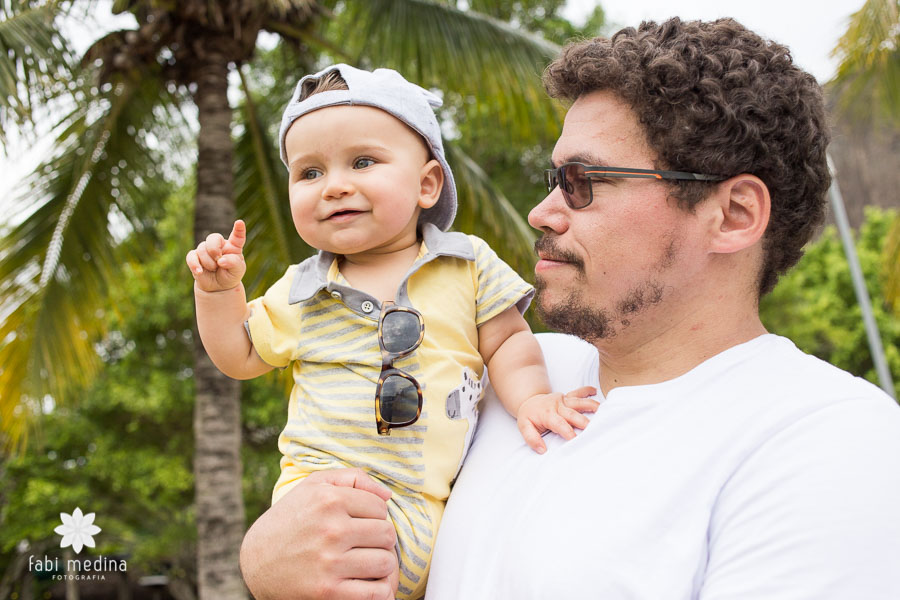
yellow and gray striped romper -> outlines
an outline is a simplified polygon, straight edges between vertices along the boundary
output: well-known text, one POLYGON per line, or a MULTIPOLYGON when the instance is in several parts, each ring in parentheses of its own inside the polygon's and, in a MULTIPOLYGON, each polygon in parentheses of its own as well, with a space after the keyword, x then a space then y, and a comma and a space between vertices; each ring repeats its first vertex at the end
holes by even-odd
POLYGON ((433 544, 444 506, 473 434, 484 366, 478 350, 477 327, 515 304, 524 313, 534 291, 479 238, 455 232, 446 233, 426 223, 419 255, 397 292, 395 303, 419 309, 425 321, 424 342, 409 356, 395 362, 395 367, 413 375, 423 387, 424 405, 419 421, 410 426, 391 430, 391 436, 377 435, 373 397, 382 365, 377 335, 380 301, 351 287, 338 270, 337 256, 324 252, 292 267, 263 296, 250 302, 252 311, 247 326, 254 347, 264 361, 277 368, 292 364, 294 383, 290 398, 288 421, 280 437, 281 474, 274 488, 273 503, 310 472, 343 467, 361 467, 393 491, 388 510, 397 531, 401 573, 398 597, 411 600, 423 596, 433 544))

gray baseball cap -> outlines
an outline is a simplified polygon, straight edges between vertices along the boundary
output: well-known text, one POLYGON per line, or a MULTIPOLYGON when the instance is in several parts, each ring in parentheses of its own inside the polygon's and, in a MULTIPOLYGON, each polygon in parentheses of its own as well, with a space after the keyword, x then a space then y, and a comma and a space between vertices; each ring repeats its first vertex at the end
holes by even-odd
POLYGON ((342 64, 336 64, 311 75, 307 75, 300 80, 283 114, 279 136, 281 161, 288 165, 284 138, 294 120, 317 109, 338 105, 363 105, 378 108, 396 117, 422 136, 430 149, 434 159, 440 163, 444 173, 444 182, 440 197, 434 206, 421 212, 419 222, 431 222, 445 232, 449 229, 455 217, 457 206, 457 196, 453 174, 445 157, 440 128, 433 109, 442 106, 442 100, 431 92, 406 80, 397 71, 381 68, 370 72, 342 64), (304 82, 319 78, 336 69, 348 85, 349 90, 334 90, 321 92, 299 101, 304 82))

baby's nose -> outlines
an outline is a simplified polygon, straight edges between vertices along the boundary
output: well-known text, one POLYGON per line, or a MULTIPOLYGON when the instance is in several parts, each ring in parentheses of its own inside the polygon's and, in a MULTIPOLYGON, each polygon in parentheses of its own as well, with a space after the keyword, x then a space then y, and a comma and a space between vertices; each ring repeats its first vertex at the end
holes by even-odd
POLYGON ((339 173, 331 173, 326 176, 326 182, 322 194, 324 198, 340 198, 352 194, 354 189, 352 183, 349 178, 339 173))

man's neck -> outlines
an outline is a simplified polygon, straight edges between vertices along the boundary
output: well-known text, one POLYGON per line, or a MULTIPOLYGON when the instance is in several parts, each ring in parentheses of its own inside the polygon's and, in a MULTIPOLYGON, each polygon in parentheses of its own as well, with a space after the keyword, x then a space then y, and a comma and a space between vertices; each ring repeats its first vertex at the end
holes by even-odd
POLYGON ((732 347, 767 333, 760 320, 756 303, 720 297, 715 305, 706 301, 701 310, 668 311, 669 321, 661 323, 652 315, 631 327, 618 332, 615 337, 594 342, 600 355, 600 386, 604 395, 616 387, 659 383, 682 375, 708 359, 732 347))

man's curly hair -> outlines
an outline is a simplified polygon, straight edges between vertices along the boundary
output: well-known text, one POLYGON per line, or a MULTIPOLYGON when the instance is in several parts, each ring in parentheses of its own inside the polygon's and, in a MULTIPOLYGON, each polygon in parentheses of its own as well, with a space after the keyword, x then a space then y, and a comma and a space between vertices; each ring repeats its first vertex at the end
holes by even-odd
MULTIPOLYGON (((673 18, 663 23, 643 22, 638 29, 624 28, 609 39, 601 38, 570 44, 546 69, 543 82, 550 96, 573 101, 583 95, 603 89, 614 93, 633 108, 651 147, 657 154, 657 168, 732 176, 745 173, 756 175, 767 185, 772 199, 771 215, 764 239, 764 257, 758 283, 760 296, 770 292, 781 275, 800 260, 804 246, 824 219, 826 193, 830 182, 825 153, 829 137, 821 88, 812 76, 794 65, 787 47, 761 38, 730 18, 704 23, 673 18)), ((679 205, 690 211, 713 190, 714 182, 681 182, 672 184, 679 205)))

